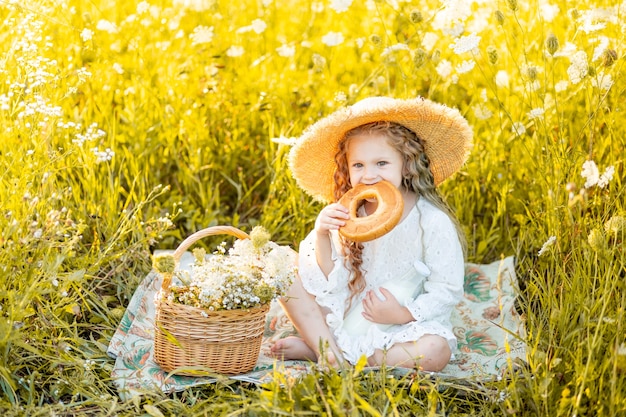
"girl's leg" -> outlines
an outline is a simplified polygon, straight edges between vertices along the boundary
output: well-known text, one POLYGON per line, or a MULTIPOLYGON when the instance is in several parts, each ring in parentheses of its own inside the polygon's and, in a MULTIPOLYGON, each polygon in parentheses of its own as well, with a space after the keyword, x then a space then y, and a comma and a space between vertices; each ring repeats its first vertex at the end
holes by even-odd
POLYGON ((278 340, 272 345, 270 350, 272 356, 284 360, 304 360, 316 362, 319 356, 310 348, 308 346, 302 338, 297 336, 289 336, 278 340))
POLYGON ((422 370, 430 372, 434 372, 441 371, 448 363, 451 357, 451 351, 446 339, 437 335, 428 334, 423 336, 415 342, 408 342, 395 344, 385 352, 381 350, 376 350, 374 354, 368 358, 368 364, 372 366, 379 366, 384 363, 391 366, 395 366, 412 367, 417 366, 422 370))
POLYGON ((324 346, 326 359, 329 365, 335 366, 343 359, 332 334, 326 323, 324 314, 312 295, 305 290, 299 277, 297 277, 285 297, 280 300, 281 304, 300 335, 302 339, 293 337, 278 340, 271 349, 273 356, 288 359, 319 360, 320 354, 320 345, 324 346))

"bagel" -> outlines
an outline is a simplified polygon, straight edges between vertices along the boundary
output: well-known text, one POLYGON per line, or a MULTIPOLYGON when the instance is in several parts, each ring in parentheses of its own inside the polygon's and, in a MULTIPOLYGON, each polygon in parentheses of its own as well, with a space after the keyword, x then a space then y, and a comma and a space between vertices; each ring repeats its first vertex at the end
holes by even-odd
POLYGON ((381 181, 372 185, 358 184, 343 195, 338 203, 349 209, 350 219, 346 221, 345 225, 339 228, 339 233, 346 238, 358 242, 366 242, 382 236, 387 233, 395 227, 401 219, 403 212, 403 199, 401 193, 394 185, 387 181, 381 181), (363 217, 358 217, 357 210, 363 200, 374 198, 377 200, 377 208, 373 214, 363 217))

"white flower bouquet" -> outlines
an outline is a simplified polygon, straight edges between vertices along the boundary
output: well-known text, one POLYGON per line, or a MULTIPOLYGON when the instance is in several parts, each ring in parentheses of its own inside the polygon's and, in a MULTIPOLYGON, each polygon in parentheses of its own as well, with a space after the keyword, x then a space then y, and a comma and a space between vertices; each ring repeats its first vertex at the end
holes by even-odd
POLYGON ((262 227, 255 227, 249 234, 230 226, 213 226, 195 233, 183 241, 172 255, 162 255, 154 258, 154 269, 163 276, 162 288, 155 301, 156 307, 154 358, 164 371, 186 375, 197 376, 202 369, 223 374, 238 374, 250 371, 258 359, 266 317, 272 300, 285 294, 296 275, 296 252, 286 246, 280 246, 270 240, 270 234, 262 227), (209 257, 203 249, 194 249, 195 262, 189 271, 176 271, 176 265, 185 251, 200 238, 217 234, 228 234, 238 238, 229 250, 222 244, 209 257), (173 277, 177 277, 181 283, 173 283, 173 277))
POLYGON ((296 253, 287 246, 280 246, 270 240, 270 235, 262 226, 257 226, 251 231, 249 239, 238 239, 230 249, 226 251, 226 242, 222 243, 215 252, 207 257, 205 249, 197 249, 193 251, 195 262, 189 271, 178 271, 174 274, 182 283, 170 286, 170 292, 167 296, 170 301, 211 311, 242 309, 247 309, 268 303, 277 297, 284 295, 292 283, 296 273, 296 253))

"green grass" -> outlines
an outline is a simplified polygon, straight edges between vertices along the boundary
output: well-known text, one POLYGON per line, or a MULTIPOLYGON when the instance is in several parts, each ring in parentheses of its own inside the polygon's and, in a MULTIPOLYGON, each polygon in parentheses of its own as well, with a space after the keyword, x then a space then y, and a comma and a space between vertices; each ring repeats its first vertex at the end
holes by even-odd
POLYGON ((356 1, 341 14, 329 7, 333 2, 280 1, 138 1, 0 0, 0 127, 0 308, 0 414, 13 415, 411 415, 626 415, 626 341, 624 334, 626 259, 624 252, 626 100, 624 7, 609 1, 458 2, 447 8, 439 2, 356 1), (466 229, 470 262, 489 262, 503 255, 517 256, 521 304, 526 320, 529 370, 485 388, 352 370, 346 373, 317 372, 302 379, 259 387, 227 381, 170 395, 155 392, 121 402, 109 377, 114 362, 104 352, 133 292, 150 267, 150 253, 157 248, 171 248, 195 230, 225 223, 247 230, 262 223, 279 243, 296 246, 310 229, 320 205, 302 193, 292 180, 285 160, 289 149, 271 138, 298 136, 307 125, 341 106, 371 95, 422 96, 459 108, 475 129, 475 145, 471 158, 461 172, 441 187, 466 229), (595 161, 601 173, 611 165, 615 172, 607 184, 585 186, 581 171, 586 160, 595 161), (452 47, 456 36, 479 35, 477 47, 457 55, 452 47), (213 28, 212 39, 193 44, 192 33, 199 27, 213 28), (341 32, 344 41, 332 46, 325 41, 329 32, 341 32), (475 67, 464 73, 462 62, 475 67))

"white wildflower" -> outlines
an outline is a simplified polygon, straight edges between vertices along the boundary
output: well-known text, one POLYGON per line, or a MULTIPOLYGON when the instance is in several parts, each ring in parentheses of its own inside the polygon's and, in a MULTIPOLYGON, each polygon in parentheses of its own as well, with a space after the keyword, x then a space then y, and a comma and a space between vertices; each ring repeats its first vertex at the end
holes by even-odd
POLYGON ((533 80, 533 81, 526 83, 525 86, 526 90, 532 92, 540 90, 541 86, 539 80, 533 80))
POLYGON ((113 65, 113 69, 116 73, 120 74, 120 75, 124 73, 124 70, 122 66, 118 63, 114 63, 113 65))
POLYGON ((103 151, 98 151, 100 150, 96 147, 92 148, 93 153, 96 157, 96 163, 100 163, 107 162, 111 160, 115 154, 114 151, 109 148, 107 148, 103 151))
POLYGON ((611 74, 605 74, 602 70, 596 74, 596 76, 591 79, 592 86, 604 91, 608 91, 613 85, 613 82, 611 74))
POLYGON ((92 40, 93 36, 93 31, 89 29, 86 28, 81 31, 80 36, 84 43, 85 42, 92 40))
POLYGON ((169 229, 175 226, 174 225, 170 218, 162 216, 157 219, 157 223, 161 224, 164 227, 168 229, 169 229))
POLYGON ((595 32, 604 29, 609 22, 616 22, 615 10, 608 8, 597 8, 593 9, 589 9, 582 12, 579 21, 581 30, 586 33, 595 32))
POLYGON ((570 57, 574 55, 577 51, 577 47, 574 43, 570 42, 566 42, 564 46, 560 48, 557 52, 555 52, 553 56, 556 57, 570 57))
POLYGON ((521 122, 514 122, 512 125, 511 131, 519 136, 520 136, 526 133, 526 129, 525 125, 521 122))
POLYGON ((214 35, 214 28, 201 25, 195 28, 189 36, 192 41, 192 45, 206 44, 212 42, 214 35))
POLYGON ((238 29, 236 31, 237 34, 241 34, 246 33, 252 31, 252 26, 250 25, 241 27, 238 29))
POLYGON ((283 145, 292 146, 296 143, 298 138, 296 137, 287 137, 280 135, 282 136, 278 137, 271 138, 271 141, 275 143, 283 145))
POLYGON ((453 38, 457 38, 461 36, 465 31, 465 25, 459 22, 447 28, 443 29, 443 32, 453 38))
POLYGON ((84 67, 81 67, 76 70, 76 75, 81 83, 87 81, 88 78, 91 78, 92 74, 91 73, 88 69, 84 67))
MULTIPOLYGON (((119 41, 115 41, 110 44, 110 49, 112 52, 119 53, 122 51, 122 43, 118 40, 119 41)), ((185 35, 183 34, 181 37, 182 37, 185 35)))
POLYGON ((84 363, 83 365, 84 369, 88 371, 92 370, 94 366, 97 363, 93 360, 87 359, 84 363))
POLYGON ((598 187, 603 188, 608 185, 608 184, 613 178, 613 177, 615 170, 614 166, 611 165, 606 168, 603 174, 599 177, 597 185, 598 187))
POLYGON ((561 80, 555 84, 555 90, 557 93, 561 92, 566 91, 569 85, 569 82, 566 80, 561 80))
POLYGON ((137 14, 141 14, 145 13, 150 10, 150 4, 146 1, 141 1, 141 2, 137 4, 136 10, 137 14))
POLYGON ((295 46, 286 44, 284 44, 277 48, 276 49, 276 50, 279 56, 288 58, 289 57, 293 57, 295 54, 295 50, 296 50, 295 46))
POLYGON ((474 68, 475 64, 475 60, 464 60, 464 61, 456 66, 455 69, 458 74, 462 74, 466 73, 470 71, 474 68))
POLYGON ((334 10, 336 11, 334 12, 341 13, 347 11, 352 4, 354 0, 332 0, 330 1, 330 5, 329 7, 334 10))
POLYGON ((213 1, 201 0, 174 0, 173 5, 175 10, 180 8, 184 9, 188 9, 197 12, 204 12, 209 11, 213 4, 213 1))
POLYGON ((540 5, 540 12, 542 16, 544 21, 548 22, 552 22, 556 16, 558 16, 560 9, 558 5, 555 5, 544 3, 540 5))
POLYGON ((114 34, 119 32, 119 30, 116 25, 104 19, 102 19, 97 22, 96 27, 97 30, 106 32, 110 34, 114 34))
POLYGON ((471 14, 471 3, 464 1, 454 0, 441 1, 442 7, 435 15, 432 25, 435 29, 442 30, 457 22, 465 21, 471 14))
POLYGON ((229 57, 238 57, 242 56, 245 52, 245 50, 242 46, 234 45, 230 47, 229 47, 225 54, 229 57))
POLYGON ((614 166, 608 166, 602 175, 599 174, 599 170, 596 164, 593 160, 588 160, 583 163, 581 175, 586 181, 584 185, 585 188, 589 188, 595 185, 603 189, 612 179, 615 171, 614 166))
POLYGON ((496 399, 496 403, 502 403, 507 400, 510 396, 510 394, 505 390, 501 390, 503 391, 499 391, 498 397, 496 399))
POLYGON ((533 108, 528 114, 529 119, 534 119, 542 117, 544 115, 545 111, 543 108, 533 108))
POLYGON ((592 61, 594 62, 600 59, 605 50, 607 50, 607 49, 609 45, 609 38, 605 36, 600 36, 599 39, 599 44, 595 47, 594 52, 592 57, 592 61))
POLYGON ((330 47, 336 46, 344 42, 344 37, 342 33, 340 32, 335 32, 331 31, 322 37, 322 43, 330 47))
POLYGON ((550 236, 542 246, 537 255, 538 256, 542 256, 549 247, 553 246, 556 241, 556 236, 550 236))
POLYGON ((381 54, 381 57, 384 57, 392 53, 392 52, 404 50, 405 51, 410 51, 410 50, 409 46, 403 43, 399 43, 395 44, 385 48, 381 54))
POLYGON ((339 103, 344 103, 347 101, 347 97, 345 93, 341 91, 335 94, 334 100, 339 103))
POLYGON ((567 73, 572 84, 577 84, 588 74, 589 66, 588 68, 587 56, 584 51, 578 51, 570 58, 571 64, 568 68, 567 73))
POLYGON ((258 19, 253 20, 250 27, 255 33, 260 34, 264 32, 266 30, 267 26, 266 22, 261 19, 256 18, 258 19))
POLYGON ((449 60, 443 59, 439 62, 439 63, 436 68, 436 71, 439 76, 443 78, 448 78, 452 72, 452 65, 449 60))
POLYGON ((487 108, 487 106, 481 103, 472 107, 472 108, 477 119, 482 120, 486 120, 490 118, 493 114, 493 112, 487 108))
POLYGON ((467 52, 471 52, 476 53, 481 37, 476 35, 477 34, 473 33, 472 34, 455 39, 455 42, 450 44, 450 46, 453 50, 455 54, 459 55, 467 52))
POLYGON ((588 160, 583 163, 582 169, 581 176, 586 179, 584 186, 585 188, 589 188, 592 186, 597 184, 599 179, 599 172, 598 168, 596 164, 593 160, 588 160))
POLYGON ((504 70, 499 70, 496 74, 495 78, 495 82, 498 87, 504 88, 508 88, 509 86, 509 77, 508 73, 504 70))
POLYGON ((422 45, 425 50, 431 52, 439 38, 435 33, 431 32, 427 32, 423 37, 422 41, 422 45))
POLYGON ((10 110, 10 97, 5 94, 1 94, 3 95, 0 95, 0 110, 6 111, 10 110))
POLYGON ((311 5, 311 11, 314 13, 320 13, 324 12, 325 8, 324 3, 320 1, 313 1, 311 5))

